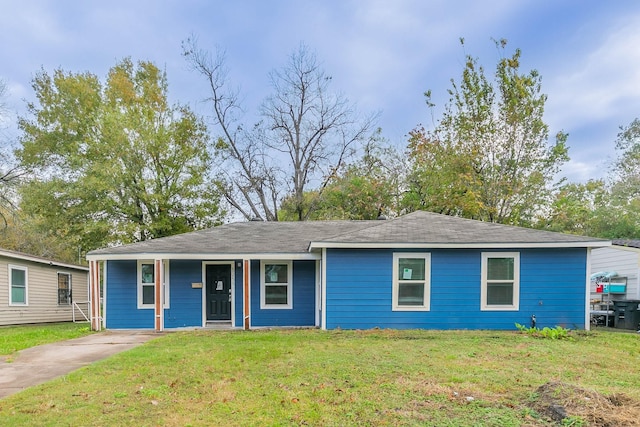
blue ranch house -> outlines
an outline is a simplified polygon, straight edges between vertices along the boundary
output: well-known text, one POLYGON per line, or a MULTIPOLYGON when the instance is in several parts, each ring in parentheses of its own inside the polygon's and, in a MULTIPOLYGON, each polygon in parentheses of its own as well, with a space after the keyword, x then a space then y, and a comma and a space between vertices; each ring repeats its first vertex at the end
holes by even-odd
POLYGON ((590 248, 610 246, 610 241, 496 224, 419 211, 390 220, 351 221, 268 222, 254 221, 233 223, 195 232, 93 251, 87 255, 90 265, 93 328, 125 329, 147 328, 159 331, 170 328, 199 327, 220 324, 235 328, 282 327, 319 327, 323 329, 412 328, 435 329, 513 329, 516 322, 527 325, 534 314, 539 326, 589 329, 590 248), (104 302, 102 313, 98 301, 102 281, 104 302))

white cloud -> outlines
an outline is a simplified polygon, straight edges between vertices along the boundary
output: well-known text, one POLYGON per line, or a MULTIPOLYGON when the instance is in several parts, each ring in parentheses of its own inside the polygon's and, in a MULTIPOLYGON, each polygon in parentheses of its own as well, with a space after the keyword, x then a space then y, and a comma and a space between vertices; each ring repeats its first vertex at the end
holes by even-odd
POLYGON ((568 54, 563 69, 563 73, 550 82, 550 97, 548 103, 551 121, 565 128, 571 128, 585 121, 602 120, 618 117, 626 117, 630 105, 634 105, 636 109, 635 114, 639 114, 640 100, 640 62, 640 31, 640 15, 623 17, 617 26, 587 55, 581 60, 568 54))
POLYGON ((9 10, 3 9, 4 18, 1 18, 4 36, 11 34, 15 34, 27 39, 21 41, 25 44, 48 45, 59 45, 68 41, 65 35, 65 31, 59 24, 54 13, 47 8, 48 3, 44 2, 34 3, 25 2, 20 4, 15 3, 9 6, 9 10))
POLYGON ((451 7, 450 1, 428 2, 413 0, 391 2, 379 0, 366 2, 352 2, 339 10, 340 17, 327 12, 322 22, 331 28, 324 27, 319 54, 329 69, 341 72, 334 81, 346 95, 366 111, 382 111, 383 130, 393 138, 403 138, 406 133, 428 117, 423 95, 424 90, 433 89, 437 96, 445 96, 450 77, 457 76, 465 54, 458 42, 460 37, 491 47, 490 38, 497 29, 525 6, 505 0, 491 7, 471 1, 458 2, 460 7, 451 7))
POLYGON ((497 56, 489 37, 510 39, 509 48, 522 47, 524 61, 532 61, 531 68, 523 63, 523 70, 538 68, 543 76, 543 91, 549 95, 546 118, 552 134, 561 129, 570 133, 569 144, 575 161, 566 168, 577 177, 597 172, 595 159, 605 158, 612 151, 617 125, 624 125, 640 114, 640 17, 635 3, 583 6, 583 0, 552 3, 530 1, 496 0, 490 4, 473 0, 366 0, 300 0, 223 2, 197 1, 170 2, 113 0, 105 3, 78 1, 8 0, 0 15, 0 73, 10 86, 12 107, 18 109, 23 98, 34 99, 28 80, 42 65, 48 73, 57 67, 73 72, 91 71, 103 79, 110 66, 127 55, 136 60, 148 59, 167 69, 171 96, 181 102, 199 104, 207 89, 199 77, 189 72, 180 52, 180 42, 193 33, 200 36, 203 48, 213 50, 217 44, 227 49, 231 83, 242 87, 249 111, 254 109, 269 91, 267 72, 285 65, 289 54, 303 41, 316 52, 327 73, 333 75, 333 88, 341 91, 365 113, 382 110, 381 125, 386 136, 400 143, 411 128, 431 121, 422 94, 431 88, 439 108, 445 103, 451 78, 458 78, 464 64, 464 51, 480 59, 490 76, 497 56), (465 51, 458 44, 459 36, 466 39, 465 51))

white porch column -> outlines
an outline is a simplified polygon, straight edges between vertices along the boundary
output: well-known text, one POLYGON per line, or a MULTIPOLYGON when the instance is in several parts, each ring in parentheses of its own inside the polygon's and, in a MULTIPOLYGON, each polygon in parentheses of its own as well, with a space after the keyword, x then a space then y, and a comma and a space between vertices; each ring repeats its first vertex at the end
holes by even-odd
POLYGON ((98 261, 90 261, 89 268, 89 280, 90 284, 89 288, 90 292, 89 298, 90 302, 90 309, 91 329, 95 331, 100 331, 102 327, 100 312, 100 270, 98 261))
POLYGON ((164 293, 163 289, 164 285, 164 279, 163 262, 159 259, 154 260, 154 275, 155 279, 154 286, 154 311, 155 317, 154 328, 156 332, 160 332, 164 330, 164 293))

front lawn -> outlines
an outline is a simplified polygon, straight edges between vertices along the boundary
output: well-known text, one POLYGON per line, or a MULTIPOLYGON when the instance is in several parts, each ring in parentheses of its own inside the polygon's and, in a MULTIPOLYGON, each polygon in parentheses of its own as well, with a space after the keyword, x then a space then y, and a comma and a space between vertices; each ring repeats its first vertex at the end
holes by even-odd
POLYGON ((603 417, 613 425, 632 425, 640 419, 640 338, 637 334, 602 332, 576 334, 571 341, 543 339, 515 332, 431 331, 320 331, 316 330, 228 332, 202 330, 171 333, 51 382, 0 400, 0 417, 6 425, 140 426, 353 425, 517 426, 522 425, 552 425, 550 407, 565 410, 564 425, 603 425, 603 417))
POLYGON ((92 333, 88 323, 81 323, 65 322, 61 323, 5 326, 0 327, 0 356, 4 356, 11 355, 16 352, 23 349, 39 345, 80 337, 92 333))

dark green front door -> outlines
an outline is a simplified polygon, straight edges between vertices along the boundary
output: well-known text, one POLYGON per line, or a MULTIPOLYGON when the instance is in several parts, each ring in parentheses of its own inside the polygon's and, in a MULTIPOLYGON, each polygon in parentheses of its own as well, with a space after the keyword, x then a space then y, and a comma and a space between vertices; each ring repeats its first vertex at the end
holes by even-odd
POLYGON ((217 265, 209 263, 206 267, 206 315, 207 320, 231 320, 231 266, 228 264, 223 264, 217 265))

